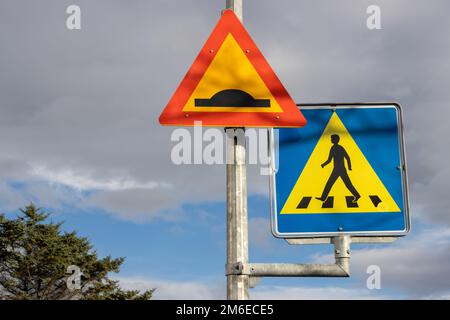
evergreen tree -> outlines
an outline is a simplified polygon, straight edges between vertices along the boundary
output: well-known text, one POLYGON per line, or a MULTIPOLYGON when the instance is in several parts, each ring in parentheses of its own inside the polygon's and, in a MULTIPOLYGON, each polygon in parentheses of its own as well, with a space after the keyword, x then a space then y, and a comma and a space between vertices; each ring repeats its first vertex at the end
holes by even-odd
POLYGON ((126 299, 133 300, 147 300, 151 298, 153 290, 149 290, 142 293, 134 290, 129 291, 121 289, 118 282, 107 277, 110 272, 118 272, 125 258, 114 259, 110 256, 100 259, 87 238, 80 237, 74 232, 61 232, 62 223, 48 222, 49 215, 31 204, 20 210, 20 213, 16 219, 7 219, 4 214, 0 214, 0 299, 42 299, 46 300, 67 299, 112 300, 126 299), (81 271, 81 275, 69 273, 71 267, 81 271))

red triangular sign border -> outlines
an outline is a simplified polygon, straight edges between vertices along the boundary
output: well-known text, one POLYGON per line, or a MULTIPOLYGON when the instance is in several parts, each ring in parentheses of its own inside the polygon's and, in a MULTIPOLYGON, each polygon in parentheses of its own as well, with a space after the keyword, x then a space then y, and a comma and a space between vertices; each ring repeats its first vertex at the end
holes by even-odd
POLYGON ((194 62, 159 118, 159 122, 163 125, 186 126, 193 126, 195 121, 202 121, 202 126, 229 127, 301 127, 305 125, 306 121, 302 114, 246 30, 243 25, 232 10, 224 10, 222 16, 194 62), (229 32, 231 33, 254 67, 282 109, 282 113, 260 112, 183 112, 182 110, 208 68, 229 32))

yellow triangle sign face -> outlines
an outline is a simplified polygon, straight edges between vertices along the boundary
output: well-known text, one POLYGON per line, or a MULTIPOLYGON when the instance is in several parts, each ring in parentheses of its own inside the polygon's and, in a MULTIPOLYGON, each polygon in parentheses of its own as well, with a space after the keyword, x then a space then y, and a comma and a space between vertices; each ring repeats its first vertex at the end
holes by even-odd
POLYGON ((178 87, 159 118, 159 122, 163 125, 192 126, 198 121, 202 121, 202 126, 235 127, 268 127, 273 128, 292 127, 297 128, 305 125, 306 121, 301 112, 238 18, 232 10, 224 10, 221 18, 202 48, 199 54, 178 87))
POLYGON ((401 212, 400 209, 340 119, 336 112, 334 112, 298 179, 281 211, 281 214, 316 214, 351 213, 401 212))
POLYGON ((282 109, 268 88, 231 33, 229 33, 217 53, 210 65, 182 110, 184 112, 278 112, 283 113, 282 109), (215 106, 220 99, 220 95, 233 94, 233 92, 240 94, 244 93, 248 94, 259 103, 260 107, 256 106, 248 107, 240 107, 223 105, 215 106))

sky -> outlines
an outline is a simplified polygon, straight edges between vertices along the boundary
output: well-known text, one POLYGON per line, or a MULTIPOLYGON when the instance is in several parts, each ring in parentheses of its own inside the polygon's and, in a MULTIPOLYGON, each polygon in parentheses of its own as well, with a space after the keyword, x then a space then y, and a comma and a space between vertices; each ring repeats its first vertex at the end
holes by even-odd
MULTIPOLYGON (((90 239, 100 255, 125 256, 126 260, 117 278, 125 288, 156 288, 155 299, 222 299, 226 297, 224 276, 226 221, 225 165, 174 165, 169 157, 174 144, 170 138, 174 128, 159 126, 158 117, 203 45, 225 6, 225 0, 137 0, 133 1, 103 0, 40 1, 4 0, 0 4, 0 210, 13 218, 20 208, 31 202, 53 213, 52 220, 65 222, 64 227, 90 239), (81 7, 81 30, 66 29, 67 7, 73 3, 81 7)), ((403 0, 342 0, 338 1, 244 0, 244 22, 247 29, 295 101, 299 103, 396 101, 403 106, 413 229, 408 236, 388 245, 354 245, 351 258, 352 277, 348 279, 311 279, 305 278, 265 279, 249 292, 252 299, 413 299, 450 298, 450 199, 446 193, 450 178, 448 132, 450 68, 449 3, 445 0, 414 2, 403 0), (381 290, 369 290, 366 285, 367 267, 376 264, 382 269, 381 290), (366 25, 368 5, 380 6, 382 30, 369 30, 366 25)), ((329 245, 291 246, 270 234, 267 177, 259 175, 258 165, 250 165, 248 169, 250 258, 251 262, 332 262, 332 249, 329 245)))

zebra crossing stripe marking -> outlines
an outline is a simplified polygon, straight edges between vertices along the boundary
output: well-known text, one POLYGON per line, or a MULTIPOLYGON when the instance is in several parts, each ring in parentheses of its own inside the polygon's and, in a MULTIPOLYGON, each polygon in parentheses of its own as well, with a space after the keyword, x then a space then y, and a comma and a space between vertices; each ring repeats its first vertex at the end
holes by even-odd
POLYGON ((370 195, 369 198, 370 198, 372 202, 375 207, 379 207, 377 206, 383 201, 376 195, 370 195))
POLYGON ((298 206, 296 207, 299 209, 307 209, 312 198, 313 197, 303 197, 298 206))
POLYGON ((323 202, 322 207, 323 208, 330 209, 328 208, 333 208, 334 204, 334 198, 333 196, 329 196, 326 200, 326 201, 323 202))
MULTIPOLYGON (((309 205, 310 205, 313 198, 314 197, 308 196, 303 196, 297 207, 297 209, 308 209, 309 205)), ((358 201, 354 202, 354 197, 352 196, 346 196, 345 199, 345 203, 346 201, 347 208, 359 208, 358 199, 358 201)), ((335 204, 334 198, 335 197, 332 196, 328 197, 326 201, 322 203, 322 208, 326 208, 328 209, 333 208, 335 204)), ((375 208, 377 208, 380 203, 382 203, 382 200, 376 195, 370 195, 369 197, 375 208)))
POLYGON ((346 196, 345 199, 346 199, 347 207, 350 208, 357 208, 359 207, 358 203, 353 201, 354 199, 354 197, 352 196, 346 196))

